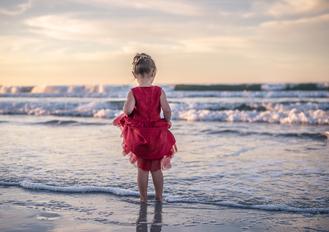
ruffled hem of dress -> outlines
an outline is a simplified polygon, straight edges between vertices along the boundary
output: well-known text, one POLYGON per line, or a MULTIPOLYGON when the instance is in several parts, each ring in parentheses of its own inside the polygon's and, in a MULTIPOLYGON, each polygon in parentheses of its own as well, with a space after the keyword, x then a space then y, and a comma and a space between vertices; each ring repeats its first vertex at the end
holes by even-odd
MULTIPOLYGON (((174 144, 173 144, 169 152, 169 154, 165 155, 161 158, 160 165, 160 169, 162 170, 166 170, 171 168, 172 166, 171 161, 177 151, 177 147, 176 143, 174 144)), ((124 140, 123 139, 122 146, 122 154, 125 156, 127 156, 131 164, 132 163, 137 169, 138 167, 137 163, 138 159, 138 156, 134 153, 131 151, 127 151, 124 140)), ((123 132, 125 128, 125 118, 129 117, 126 114, 122 113, 113 120, 112 124, 115 126, 119 127, 121 131, 120 137, 123 138, 123 132)))
MULTIPOLYGON (((175 143, 171 148, 169 154, 163 156, 160 161, 160 169, 162 170, 166 170, 171 168, 172 166, 171 161, 174 156, 174 155, 177 151, 177 146, 175 143)), ((131 164, 132 164, 137 168, 139 168, 137 163, 138 159, 138 156, 134 153, 132 151, 128 152, 125 152, 123 149, 122 154, 125 156, 127 156, 131 164)), ((124 147, 124 144, 123 145, 124 147)))

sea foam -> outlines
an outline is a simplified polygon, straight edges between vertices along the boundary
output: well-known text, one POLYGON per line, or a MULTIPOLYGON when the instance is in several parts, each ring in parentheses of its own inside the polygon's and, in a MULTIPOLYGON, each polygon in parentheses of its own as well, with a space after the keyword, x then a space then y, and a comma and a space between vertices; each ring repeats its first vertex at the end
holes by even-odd
MULTIPOLYGON (((282 204, 248 204, 238 203, 227 201, 207 201, 187 196, 176 196, 169 194, 164 194, 164 198, 165 202, 170 203, 179 203, 196 204, 216 206, 232 208, 247 209, 270 211, 278 211, 298 213, 321 214, 329 214, 329 208, 322 208, 298 207, 290 206, 282 204)), ((117 187, 103 186, 86 186, 82 185, 66 186, 58 186, 32 182, 25 180, 20 182, 10 182, 0 181, 0 186, 15 187, 19 187, 25 189, 36 191, 45 191, 65 193, 107 193, 112 194, 118 196, 127 196, 138 197, 139 193, 135 191, 125 189, 117 187)), ((154 193, 148 193, 149 196, 154 196, 154 193)))
POLYGON ((10 182, 0 181, 0 186, 11 186, 20 187, 25 189, 34 190, 57 192, 68 193, 108 193, 119 196, 139 196, 139 193, 135 191, 125 189, 116 187, 104 186, 86 186, 82 185, 66 186, 60 186, 50 185, 42 183, 37 183, 25 180, 24 181, 18 182, 10 182))

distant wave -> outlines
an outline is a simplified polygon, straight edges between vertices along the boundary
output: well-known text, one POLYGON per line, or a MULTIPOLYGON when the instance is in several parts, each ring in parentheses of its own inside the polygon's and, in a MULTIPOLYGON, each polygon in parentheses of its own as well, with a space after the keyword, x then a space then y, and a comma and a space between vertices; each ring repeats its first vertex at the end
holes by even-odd
POLYGON ((0 86, 0 95, 5 96, 29 96, 50 97, 54 96, 57 97, 93 97, 112 96, 117 97, 120 93, 127 92, 130 87, 129 85, 53 85, 45 86, 0 86))
MULTIPOLYGON (((278 211, 299 213, 322 214, 329 214, 329 208, 324 208, 294 207, 286 205, 280 204, 266 204, 262 205, 256 204, 249 204, 237 203, 225 201, 219 201, 209 202, 199 199, 177 196, 169 195, 165 194, 164 197, 165 201, 169 203, 184 203, 195 204, 212 205, 232 208, 247 209, 263 210, 268 211, 278 211)), ((41 183, 36 183, 28 181, 14 182, 10 182, 0 181, 0 186, 7 187, 17 187, 30 190, 39 191, 45 191, 65 193, 107 193, 112 194, 118 196, 129 196, 138 197, 139 193, 135 191, 125 189, 116 187, 88 186, 77 185, 73 186, 59 186, 49 185, 41 183)), ((154 196, 154 193, 149 193, 148 196, 154 196)))
POLYGON ((50 120, 41 122, 37 122, 33 124, 48 125, 61 125, 59 126, 68 125, 75 125, 79 126, 83 125, 86 126, 91 125, 95 126, 100 125, 107 125, 107 123, 95 122, 84 122, 73 120, 61 120, 53 119, 55 120, 50 120))
POLYGON ((191 110, 177 111, 173 111, 173 118, 176 119, 191 121, 209 121, 232 122, 259 123, 268 123, 291 124, 308 124, 329 125, 329 112, 321 110, 310 110, 302 111, 295 109, 289 109, 267 110, 262 112, 256 111, 250 111, 228 110, 221 111, 201 110, 189 109, 191 110))
POLYGON ((319 140, 323 141, 328 139, 329 137, 329 132, 317 133, 309 133, 305 132, 301 133, 294 133, 290 132, 284 133, 274 133, 266 132, 248 131, 234 130, 230 129, 218 130, 208 130, 210 129, 206 130, 200 131, 207 134, 236 134, 241 136, 258 135, 268 136, 279 137, 289 137, 293 138, 306 139, 319 140))
POLYGON ((123 105, 123 101, 115 100, 117 101, 92 101, 82 102, 58 101, 20 101, 4 101, 0 102, 0 114, 13 115, 46 115, 63 116, 84 117, 107 118, 112 118, 121 110, 123 105))
MULTIPOLYGON (((164 84, 160 86, 166 91, 168 96, 173 98, 180 97, 198 97, 202 96, 207 97, 249 97, 266 98, 289 97, 329 97, 329 83, 311 83, 289 84, 282 83, 284 84, 231 84, 227 85, 223 84, 207 85, 191 85, 187 84, 167 85, 164 84)), ((95 98, 102 97, 125 98, 132 85, 57 85, 51 86, 0 86, 0 96, 4 97, 82 97, 84 98, 91 97, 95 98)))
MULTIPOLYGON (((282 109, 286 110, 291 109, 297 109, 301 111, 310 110, 318 110, 316 109, 325 110, 329 110, 329 102, 313 101, 296 100, 294 101, 274 101, 276 102, 268 101, 261 101, 239 102, 220 102, 222 101, 208 103, 202 102, 192 103, 188 104, 184 104, 185 108, 179 106, 180 109, 208 110, 221 111, 228 110, 251 111, 255 111, 278 110, 282 109)), ((181 104, 183 103, 176 102, 176 104, 181 104)))
POLYGON ((174 90, 193 91, 280 91, 306 91, 329 90, 329 83, 300 83, 296 84, 284 83, 279 84, 213 84, 209 85, 189 84, 176 84, 174 90))
MULTIPOLYGON (((265 123, 329 125, 329 83, 301 83, 299 84, 272 84, 212 85, 204 87, 206 91, 175 91, 179 86, 183 86, 187 89, 193 89, 196 85, 161 85, 166 91, 172 111, 172 118, 176 120, 199 121, 207 121, 265 123), (252 91, 257 87, 261 91, 252 91), (217 88, 225 91, 213 91, 217 88), (245 87, 252 90, 245 91, 245 87)), ((0 114, 13 115, 46 115, 79 117, 112 118, 121 113, 128 90, 132 86, 126 85, 117 86, 111 85, 78 85, 76 86, 0 86, 0 114)), ((73 122, 48 122, 49 125, 78 125, 73 122)))
POLYGON ((329 98, 329 91, 174 91, 166 94, 171 98, 198 98, 202 97, 215 98, 247 98, 251 99, 254 98, 263 99, 268 98, 266 99, 287 98, 329 98))
MULTIPOLYGON (((263 102, 259 103, 191 103, 177 102, 179 103, 171 103, 172 113, 172 118, 175 120, 200 121, 242 122, 253 123, 269 123, 292 124, 306 124, 329 125, 329 119, 328 102, 310 103, 299 103, 299 102, 287 104, 273 103, 263 102)), ((0 114, 7 115, 48 115, 59 116, 82 117, 107 118, 111 119, 121 113, 123 101, 100 101, 78 102, 68 102, 64 100, 51 102, 49 101, 0 101, 0 114)), ((59 125, 72 124, 75 122, 55 121, 51 121, 47 124, 59 125)))

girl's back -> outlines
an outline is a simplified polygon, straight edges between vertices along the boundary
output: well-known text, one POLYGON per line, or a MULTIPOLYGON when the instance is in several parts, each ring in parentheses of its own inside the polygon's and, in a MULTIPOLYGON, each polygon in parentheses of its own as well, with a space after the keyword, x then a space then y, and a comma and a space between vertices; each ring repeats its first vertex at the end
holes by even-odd
POLYGON ((132 117, 137 120, 150 121, 155 121, 160 119, 161 106, 160 101, 161 91, 161 87, 157 86, 138 86, 131 89, 134 97, 135 99, 135 107, 132 114, 132 117))

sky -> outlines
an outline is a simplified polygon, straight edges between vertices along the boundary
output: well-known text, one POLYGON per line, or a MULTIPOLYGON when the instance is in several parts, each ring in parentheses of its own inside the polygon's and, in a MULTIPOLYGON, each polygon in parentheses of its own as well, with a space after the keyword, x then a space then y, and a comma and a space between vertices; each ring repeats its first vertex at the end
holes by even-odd
POLYGON ((106 0, 0 0, 0 85, 121 84, 133 84, 134 79, 131 73, 133 56, 137 53, 144 52, 152 56, 158 68, 155 83, 182 83, 210 84, 215 83, 244 83, 323 82, 329 80, 329 0, 160 0, 142 0, 138 1, 106 0))

